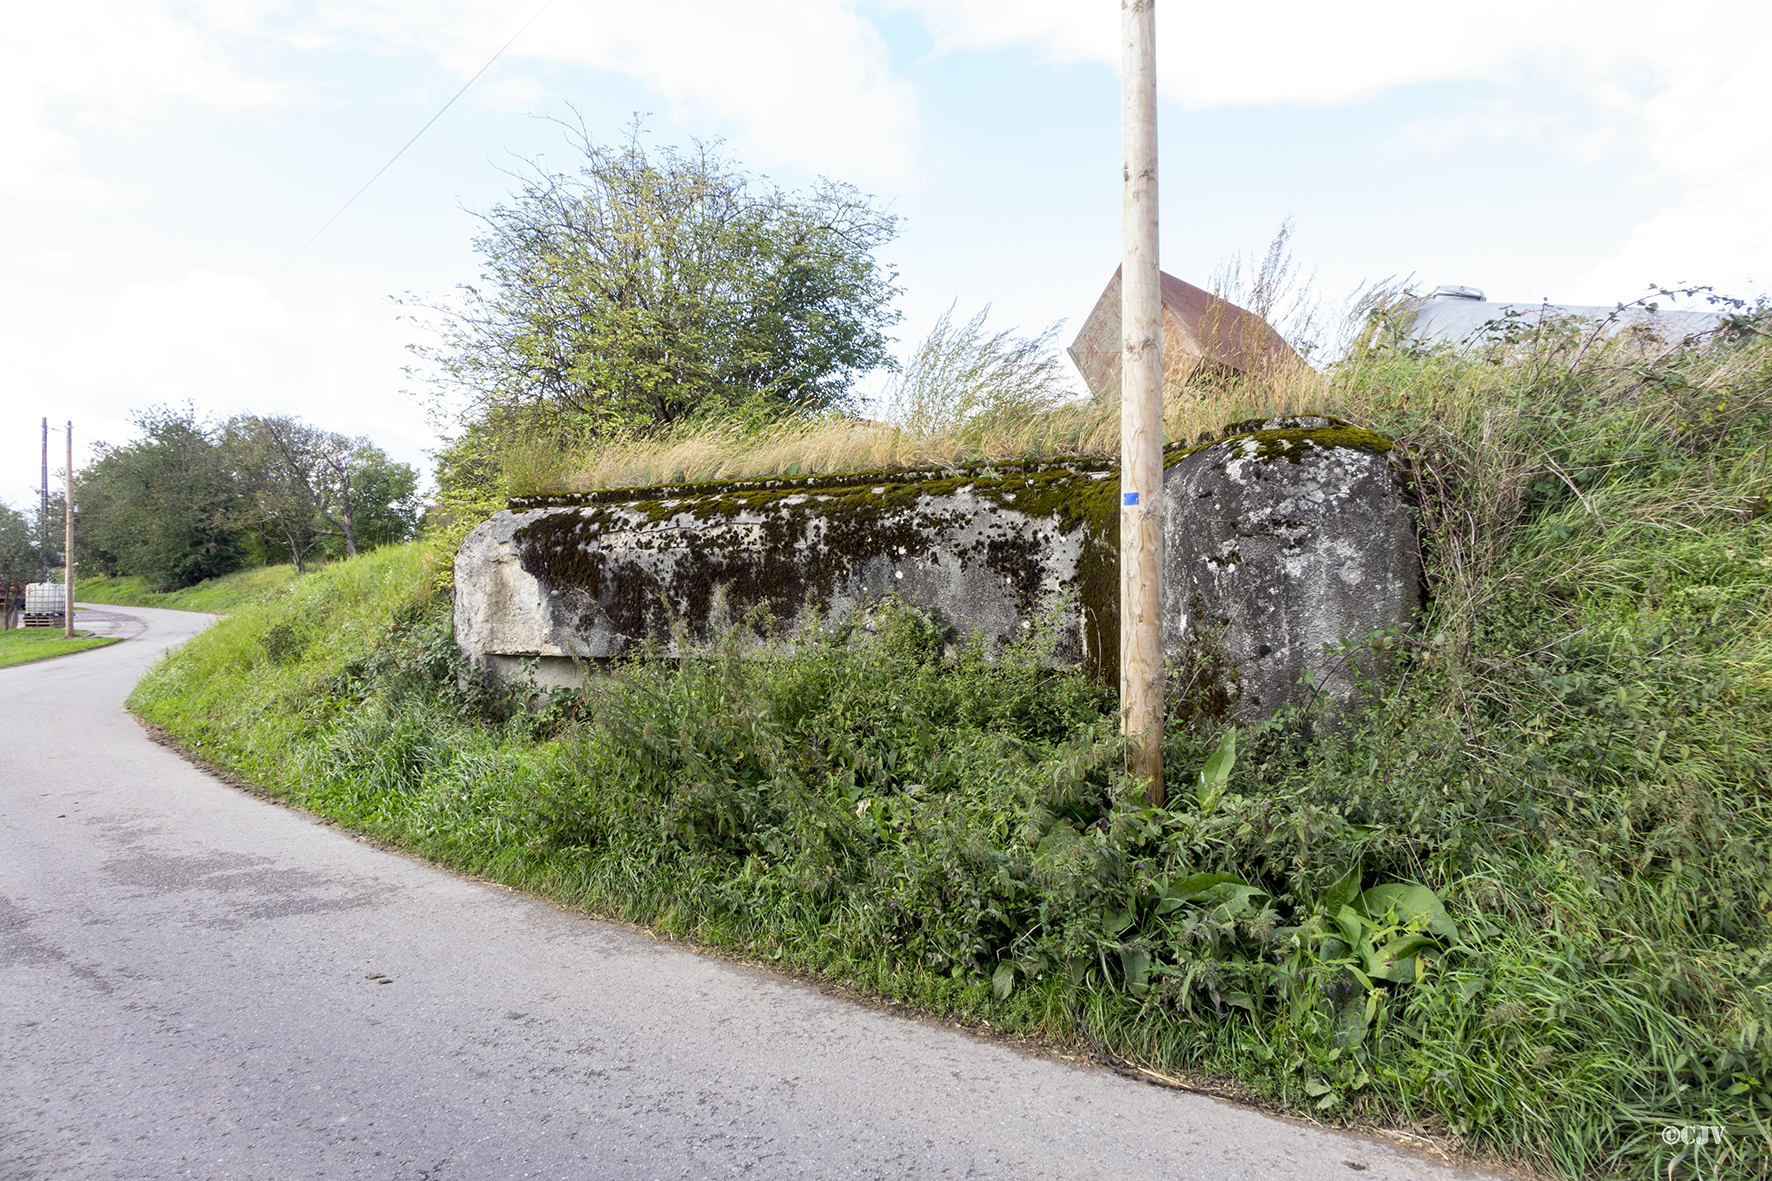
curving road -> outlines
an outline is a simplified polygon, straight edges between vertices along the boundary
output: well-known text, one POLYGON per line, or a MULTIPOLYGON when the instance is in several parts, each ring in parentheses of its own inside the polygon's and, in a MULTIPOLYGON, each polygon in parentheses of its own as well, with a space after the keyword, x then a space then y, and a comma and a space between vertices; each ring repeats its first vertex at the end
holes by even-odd
POLYGON ((749 968, 716 961, 376 850, 302 815, 231 789, 148 740, 120 703, 158 653, 206 626, 208 616, 131 607, 93 620, 133 639, 98 650, 0 672, 0 1178, 158 1179, 857 1178, 993 1177, 1413 1179, 1476 1177, 1374 1139, 1327 1132, 876 1011, 749 968))

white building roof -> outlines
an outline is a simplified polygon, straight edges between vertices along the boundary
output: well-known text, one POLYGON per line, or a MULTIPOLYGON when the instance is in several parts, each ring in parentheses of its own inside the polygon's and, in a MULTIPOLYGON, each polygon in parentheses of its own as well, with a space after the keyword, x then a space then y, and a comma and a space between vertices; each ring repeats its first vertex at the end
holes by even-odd
POLYGON ((1651 333, 1671 346, 1683 339, 1716 331, 1724 318, 1716 312, 1676 310, 1651 311, 1642 307, 1591 306, 1487 301, 1481 291, 1466 287, 1441 287, 1420 302, 1409 332, 1412 338, 1427 343, 1446 341, 1461 345, 1482 344, 1515 323, 1531 331, 1545 318, 1573 318, 1597 323, 1606 322, 1602 333, 1612 335, 1628 328, 1651 333))

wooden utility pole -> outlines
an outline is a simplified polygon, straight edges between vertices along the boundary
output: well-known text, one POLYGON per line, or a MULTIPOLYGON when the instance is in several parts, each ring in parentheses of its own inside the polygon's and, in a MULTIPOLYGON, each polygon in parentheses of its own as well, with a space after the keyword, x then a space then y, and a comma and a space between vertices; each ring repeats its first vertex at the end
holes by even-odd
POLYGON ((67 422, 67 457, 65 495, 64 584, 65 637, 72 639, 75 634, 75 597, 73 551, 73 527, 74 515, 72 475, 73 465, 72 420, 67 422))
POLYGON ((1121 0, 1123 125, 1122 448, 1120 541, 1121 695, 1122 731, 1140 743, 1132 774, 1147 783, 1148 799, 1156 806, 1164 801, 1162 750, 1164 670, 1161 611, 1163 479, 1163 390, 1161 283, 1159 263, 1157 101, 1154 0, 1121 0))
POLYGON ((36 531, 40 547, 41 567, 41 582, 49 582, 49 527, 47 519, 48 504, 48 441, 49 429, 46 415, 42 420, 42 445, 41 456, 40 505, 36 531))

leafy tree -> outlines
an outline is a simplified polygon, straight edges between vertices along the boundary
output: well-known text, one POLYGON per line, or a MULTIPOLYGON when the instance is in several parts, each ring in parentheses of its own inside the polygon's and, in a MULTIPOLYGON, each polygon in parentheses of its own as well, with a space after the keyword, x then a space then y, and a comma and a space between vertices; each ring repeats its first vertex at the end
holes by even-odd
POLYGON ((318 453, 325 444, 325 433, 289 417, 239 416, 228 423, 225 441, 246 498, 241 519, 286 551, 298 574, 305 571, 307 557, 321 538, 324 473, 318 453))
POLYGON ((416 532, 421 508, 417 473, 411 466, 393 460, 367 439, 360 438, 327 448, 321 456, 325 475, 321 515, 330 527, 321 545, 329 554, 342 550, 347 557, 363 550, 410 539, 416 532))
POLYGON ((241 499, 227 456, 219 444, 219 432, 189 408, 153 407, 134 418, 143 438, 125 445, 97 444, 97 457, 76 476, 76 552, 107 574, 141 574, 156 585, 177 588, 230 572, 243 564, 245 556, 237 522, 241 499))
POLYGON ((839 405, 857 374, 890 363, 885 332, 899 318, 890 308, 897 276, 875 260, 874 251, 896 235, 897 218, 851 187, 823 180, 806 193, 792 193, 748 176, 714 148, 645 150, 636 124, 623 146, 595 145, 581 127, 572 137, 581 158, 576 173, 549 173, 532 163, 513 198, 480 216, 486 228, 474 243, 484 262, 483 286, 461 286, 457 302, 439 307, 441 347, 418 350, 440 395, 467 395, 471 418, 580 436, 653 426, 722 411, 764 416, 839 405))
POLYGON ((33 579, 41 569, 41 554, 33 522, 23 514, 0 502, 0 588, 33 579))
POLYGON ((318 545, 347 554, 412 536, 418 514, 416 471, 396 462, 366 439, 353 439, 284 417, 239 416, 218 428, 188 406, 178 409, 155 407, 135 417, 142 438, 121 446, 98 443, 96 459, 76 475, 76 554, 108 575, 142 575, 158 587, 177 588, 225 574, 252 560, 292 560, 301 568, 318 545))
POLYGON ((243 522, 260 535, 261 548, 283 550, 301 573, 311 553, 329 537, 337 538, 346 556, 354 556, 363 548, 411 537, 417 520, 417 475, 410 466, 395 462, 367 439, 354 439, 283 416, 239 416, 228 423, 225 440, 246 500, 243 522))

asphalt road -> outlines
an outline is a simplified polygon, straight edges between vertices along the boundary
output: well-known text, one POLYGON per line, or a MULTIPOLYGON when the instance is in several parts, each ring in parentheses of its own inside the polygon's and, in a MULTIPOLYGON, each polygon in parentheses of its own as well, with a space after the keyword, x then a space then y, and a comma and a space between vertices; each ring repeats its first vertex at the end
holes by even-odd
POLYGON ((1033 1056, 932 1023, 896 1017, 767 973, 710 959, 365 846, 337 830, 229 788, 148 739, 120 703, 158 653, 207 624, 204 615, 117 608, 146 626, 110 621, 126 643, 0 672, 0 1178, 414 1178, 922 1178, 929 1177, 1434 1179, 1471 1176, 1380 1140, 1326 1132, 1203 1097, 1134 1082, 1100 1068, 1033 1056))

